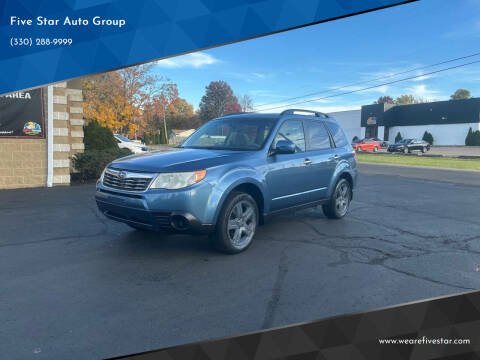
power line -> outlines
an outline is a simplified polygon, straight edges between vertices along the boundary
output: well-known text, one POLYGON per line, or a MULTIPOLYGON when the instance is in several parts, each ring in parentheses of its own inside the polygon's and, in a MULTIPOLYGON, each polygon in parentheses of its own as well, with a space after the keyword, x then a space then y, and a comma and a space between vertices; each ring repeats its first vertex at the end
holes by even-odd
POLYGON ((387 85, 389 85, 418 78, 450 70, 467 66, 478 63, 480 63, 480 60, 479 60, 468 63, 466 63, 446 68, 419 75, 409 77, 393 81, 380 84, 373 86, 341 93, 331 95, 323 97, 301 101, 282 105, 260 110, 263 111, 267 111, 282 108, 289 106, 313 102, 329 98, 346 95, 350 94, 364 91, 376 88, 387 85))
MULTIPOLYGON (((414 68, 404 71, 392 74, 379 77, 369 80, 361 81, 357 82, 331 89, 315 92, 310 93, 298 96, 285 99, 282 101, 289 101, 320 94, 332 92, 336 91, 353 86, 358 85, 369 83, 394 77, 415 71, 423 70, 424 69, 441 65, 473 57, 480 55, 480 52, 469 55, 447 60, 433 64, 428 65, 420 67, 414 68)), ((278 104, 278 102, 273 102, 257 105, 255 108, 278 104)), ((264 109, 258 109, 262 111, 264 109)))

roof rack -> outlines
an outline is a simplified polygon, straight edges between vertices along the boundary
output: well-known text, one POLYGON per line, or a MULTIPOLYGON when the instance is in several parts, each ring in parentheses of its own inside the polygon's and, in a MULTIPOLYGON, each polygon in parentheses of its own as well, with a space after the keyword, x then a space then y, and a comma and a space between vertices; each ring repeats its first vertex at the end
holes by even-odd
POLYGON ((301 109, 287 109, 280 113, 281 116, 288 115, 293 115, 297 112, 304 112, 314 114, 314 116, 319 117, 328 118, 330 117, 326 114, 321 112, 309 110, 301 109))
POLYGON ((222 117, 234 115, 249 114, 254 113, 252 112, 245 112, 241 111, 243 112, 237 112, 225 114, 220 117, 222 117))

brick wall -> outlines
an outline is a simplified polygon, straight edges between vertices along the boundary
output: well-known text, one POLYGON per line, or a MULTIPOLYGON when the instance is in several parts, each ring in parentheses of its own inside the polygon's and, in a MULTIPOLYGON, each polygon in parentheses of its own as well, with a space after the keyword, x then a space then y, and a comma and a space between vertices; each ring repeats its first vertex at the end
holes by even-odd
POLYGON ((40 187, 46 185, 47 171, 47 146, 46 139, 14 139, 0 138, 0 189, 7 189, 25 187, 40 187))

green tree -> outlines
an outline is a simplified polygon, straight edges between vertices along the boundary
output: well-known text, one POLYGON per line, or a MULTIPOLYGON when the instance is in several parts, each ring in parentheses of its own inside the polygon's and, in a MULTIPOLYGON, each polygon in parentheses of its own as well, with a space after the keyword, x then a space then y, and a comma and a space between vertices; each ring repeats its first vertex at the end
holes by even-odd
POLYGON ((405 95, 401 95, 396 99, 395 103, 398 105, 417 104, 422 102, 420 99, 416 99, 413 95, 403 94, 405 95))
POLYGON ((470 91, 465 89, 459 89, 455 91, 455 93, 450 96, 450 99, 453 100, 468 99, 472 97, 470 91))
POLYGON ((204 123, 210 120, 221 116, 229 112, 232 112, 232 109, 237 108, 238 100, 235 96, 230 86, 224 81, 212 81, 206 88, 205 96, 204 94, 199 105, 199 117, 201 122, 204 123))
POLYGON ((404 138, 402 136, 400 133, 400 132, 398 132, 395 138, 395 142, 397 143, 404 138))
POLYGON ((425 131, 422 139, 432 145, 433 145, 434 141, 433 135, 427 131, 425 131))
POLYGON ((467 146, 471 146, 471 145, 473 141, 473 131, 471 127, 470 127, 465 140, 465 145, 467 146))

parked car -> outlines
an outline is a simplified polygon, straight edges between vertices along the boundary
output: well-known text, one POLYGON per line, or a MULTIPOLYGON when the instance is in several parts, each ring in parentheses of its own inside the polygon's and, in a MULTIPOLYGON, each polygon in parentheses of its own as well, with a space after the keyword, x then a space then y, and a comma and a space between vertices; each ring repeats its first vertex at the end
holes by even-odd
POLYGON ((380 139, 378 138, 369 138, 369 140, 371 140, 379 142, 381 146, 381 148, 388 148, 389 144, 389 141, 380 139))
POLYGON ((138 155, 132 155, 114 161, 107 166, 97 183, 96 200, 99 210, 108 218, 125 223, 136 229, 209 234, 218 249, 227 253, 237 253, 246 249, 251 243, 259 224, 263 224, 266 218, 283 211, 318 205, 322 205, 324 214, 330 219, 341 219, 347 214, 356 182, 357 174, 355 154, 339 124, 333 119, 322 113, 302 110, 300 115, 298 110, 287 110, 279 114, 235 114, 212 120, 201 127, 180 146, 163 152, 156 151, 138 155))
POLYGON ((147 147, 143 143, 131 140, 124 136, 118 134, 114 134, 114 136, 117 141, 120 148, 126 148, 133 152, 135 154, 141 153, 147 151, 147 147))
POLYGON ((360 142, 352 144, 353 149, 360 152, 363 151, 370 151, 377 152, 381 147, 380 143, 377 141, 370 139, 364 139, 360 141, 360 142))
POLYGON ((387 150, 392 153, 397 152, 411 153, 413 151, 420 151, 423 153, 430 150, 431 144, 423 140, 413 139, 409 138, 407 139, 403 139, 398 142, 394 144, 389 146, 387 150))

